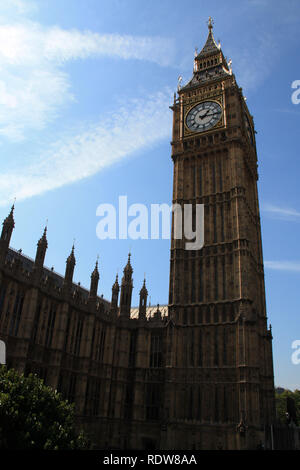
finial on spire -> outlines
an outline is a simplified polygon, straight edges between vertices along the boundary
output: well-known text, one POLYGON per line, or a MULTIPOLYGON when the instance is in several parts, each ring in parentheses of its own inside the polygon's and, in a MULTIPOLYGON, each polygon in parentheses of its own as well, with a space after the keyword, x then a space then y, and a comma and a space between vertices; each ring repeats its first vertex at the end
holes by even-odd
POLYGON ((213 20, 211 16, 209 16, 208 23, 208 28, 210 33, 213 28, 214 21, 213 20))

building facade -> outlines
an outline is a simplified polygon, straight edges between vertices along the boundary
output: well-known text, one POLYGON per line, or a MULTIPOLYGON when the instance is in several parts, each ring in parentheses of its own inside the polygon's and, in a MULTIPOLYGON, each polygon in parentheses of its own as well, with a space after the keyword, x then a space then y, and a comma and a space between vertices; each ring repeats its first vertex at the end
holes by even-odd
POLYGON ((66 263, 66 275, 62 276, 44 266, 47 243, 46 228, 38 243, 35 261, 9 247, 14 225, 13 208, 4 222, 0 242, 0 338, 6 345, 8 366, 26 373, 36 373, 75 404, 78 425, 87 431, 96 448, 125 449, 252 449, 264 442, 264 429, 275 421, 275 409, 271 329, 267 326, 261 234, 257 187, 257 158, 253 120, 231 68, 214 39, 211 18, 207 40, 200 53, 195 53, 193 77, 185 86, 179 86, 171 108, 173 112, 172 158, 174 163, 173 202, 181 207, 190 203, 193 208, 193 227, 196 223, 197 205, 204 204, 204 247, 197 250, 186 250, 186 238, 178 239, 174 236, 175 224, 173 219, 171 247, 169 305, 154 308, 147 306, 148 292, 144 281, 140 291, 139 308, 131 307, 133 269, 129 255, 120 285, 117 277, 112 287, 111 302, 97 296, 99 278, 98 261, 92 274, 89 291, 72 282, 76 261, 73 247, 66 263))

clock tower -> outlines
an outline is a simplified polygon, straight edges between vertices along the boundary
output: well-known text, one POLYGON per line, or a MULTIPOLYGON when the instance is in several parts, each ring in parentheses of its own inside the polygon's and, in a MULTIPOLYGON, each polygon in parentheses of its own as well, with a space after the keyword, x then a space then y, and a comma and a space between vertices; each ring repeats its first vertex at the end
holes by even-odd
POLYGON ((241 89, 237 84, 234 74, 212 32, 213 23, 210 17, 208 24, 208 36, 201 53, 195 52, 193 76, 186 85, 178 87, 178 95, 174 96, 173 113, 172 158, 174 163, 173 204, 178 204, 183 208, 185 204, 204 204, 204 246, 198 250, 186 250, 186 240, 172 237, 171 246, 169 304, 171 323, 167 345, 165 400, 167 431, 165 446, 181 442, 184 449, 236 449, 255 448, 263 439, 264 426, 273 423, 275 415, 271 328, 267 324, 260 219, 257 186, 257 158, 254 123, 241 89))

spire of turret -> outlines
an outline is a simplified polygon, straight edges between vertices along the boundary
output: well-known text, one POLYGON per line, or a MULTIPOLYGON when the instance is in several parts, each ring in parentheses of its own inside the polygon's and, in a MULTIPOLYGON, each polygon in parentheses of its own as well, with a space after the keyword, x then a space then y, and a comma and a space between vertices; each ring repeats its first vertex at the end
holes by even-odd
POLYGON ((139 318, 141 318, 145 319, 146 317, 146 311, 147 303, 148 291, 146 287, 146 281, 144 277, 144 280, 143 285, 140 291, 139 313, 139 318))
POLYGON ((120 305, 120 315, 123 316, 130 317, 130 313, 132 293, 133 285, 132 276, 133 270, 131 264, 131 254, 129 251, 128 259, 127 263, 124 269, 124 274, 122 278, 121 294, 120 305))
POLYGON ((95 267, 91 275, 91 278, 99 279, 98 263, 98 256, 95 264, 95 267))
POLYGON ((99 274, 98 267, 98 256, 97 258, 95 266, 95 267, 91 275, 90 291, 89 296, 90 299, 95 301, 97 297, 98 284, 100 276, 99 274))
POLYGON ((65 272, 64 285, 70 287, 72 287, 71 286, 73 279, 74 269, 76 262, 74 251, 75 247, 74 248, 74 242, 73 244, 71 252, 66 261, 66 268, 65 272))
POLYGON ((0 263, 6 262, 5 261, 6 255, 8 250, 13 230, 15 225, 14 218, 13 213, 14 215, 14 204, 13 204, 10 211, 9 215, 7 216, 3 222, 3 225, 0 240, 0 263))
POLYGON ((47 225, 46 225, 43 232, 42 237, 39 239, 38 244, 39 245, 46 245, 44 246, 48 247, 47 236, 47 225))
POLYGON ((133 269, 131 265, 131 253, 129 252, 128 256, 128 260, 126 265, 124 269, 124 274, 127 273, 129 274, 130 272, 132 275, 133 269))
POLYGON ((14 213, 15 205, 14 202, 11 208, 10 212, 6 218, 5 218, 3 222, 3 226, 5 225, 14 228, 15 224, 14 219, 14 213))
POLYGON ((75 266, 76 262, 76 261, 74 253, 75 248, 74 243, 73 243, 70 255, 68 256, 67 261, 68 264, 74 264, 75 266))
POLYGON ((37 247, 35 261, 35 266, 41 268, 42 268, 44 263, 47 247, 48 249, 47 232, 47 224, 44 229, 43 233, 37 244, 37 247))

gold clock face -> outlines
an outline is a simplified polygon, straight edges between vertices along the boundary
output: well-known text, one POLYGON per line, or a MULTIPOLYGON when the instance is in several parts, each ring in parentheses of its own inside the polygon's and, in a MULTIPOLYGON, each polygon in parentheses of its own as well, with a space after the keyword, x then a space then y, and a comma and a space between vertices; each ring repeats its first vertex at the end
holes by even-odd
POLYGON ((217 124, 221 118, 222 114, 222 107, 217 102, 213 101, 207 101, 198 104, 191 109, 188 113, 186 117, 186 124, 189 130, 196 132, 203 132, 209 130, 217 124))

